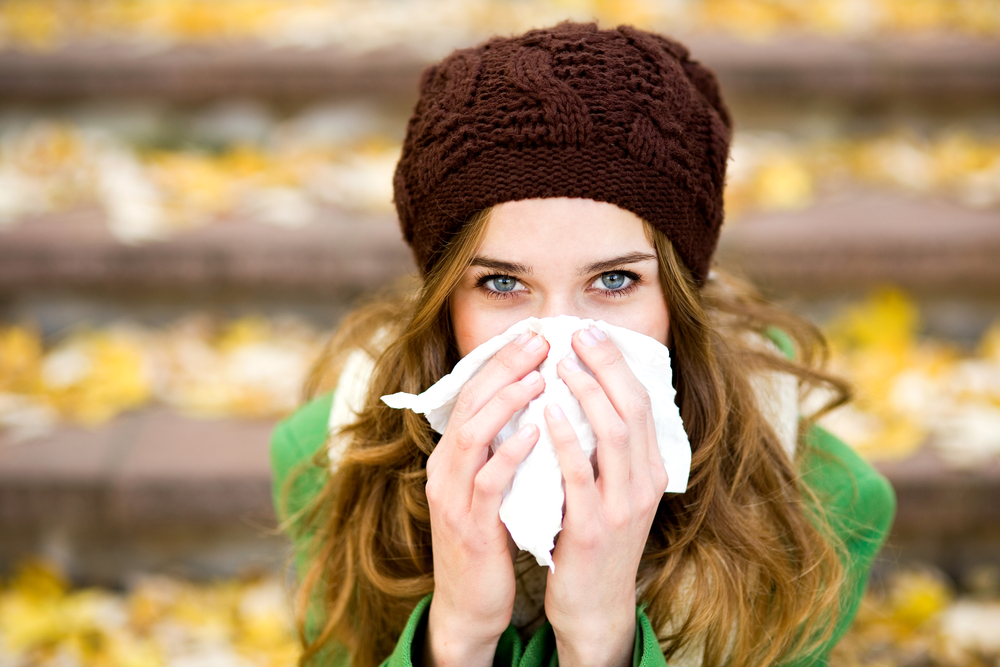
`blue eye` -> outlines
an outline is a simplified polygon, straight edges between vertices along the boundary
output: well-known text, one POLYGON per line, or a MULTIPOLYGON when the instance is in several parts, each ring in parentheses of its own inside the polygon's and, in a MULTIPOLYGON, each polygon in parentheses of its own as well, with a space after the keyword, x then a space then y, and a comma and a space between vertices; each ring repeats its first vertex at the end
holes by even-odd
POLYGON ((512 298, 526 291, 525 287, 517 278, 507 275, 492 274, 479 277, 476 283, 476 287, 484 293, 488 298, 512 298))
POLYGON ((605 288, 615 290, 620 288, 627 284, 628 277, 622 273, 606 273, 601 275, 601 283, 605 288))
POLYGON ((517 281, 513 278, 509 276, 498 276, 492 278, 488 281, 497 292, 510 292, 516 287, 517 281))
POLYGON ((639 286, 641 279, 639 275, 631 271, 621 270, 605 272, 596 277, 590 285, 590 289, 594 290, 600 293, 604 296, 613 297, 619 297, 626 296, 639 286))

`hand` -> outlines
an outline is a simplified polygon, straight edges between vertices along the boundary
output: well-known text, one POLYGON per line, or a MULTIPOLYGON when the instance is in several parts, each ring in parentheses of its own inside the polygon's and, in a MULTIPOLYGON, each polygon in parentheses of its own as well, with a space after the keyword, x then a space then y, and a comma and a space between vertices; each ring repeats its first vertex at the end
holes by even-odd
POLYGON ((489 446, 506 423, 544 389, 544 381, 535 369, 545 357, 549 346, 541 336, 527 334, 505 347, 463 387, 442 438, 428 459, 426 493, 430 512, 435 588, 429 614, 423 661, 428 665, 491 665, 499 638, 511 621, 515 592, 515 578, 506 529, 498 516, 504 488, 510 483, 517 467, 538 440, 538 428, 530 425, 502 444, 490 459, 489 446))
POLYGON ((575 334, 572 346, 582 360, 594 373, 596 380, 568 358, 559 365, 559 374, 580 402, 596 436, 598 475, 582 450, 574 430, 555 404, 546 409, 546 421, 555 446, 566 487, 566 508, 561 531, 553 555, 556 570, 548 575, 545 602, 546 614, 554 629, 560 665, 627 665, 631 662, 635 633, 636 578, 638 567, 656 510, 667 485, 667 475, 659 452, 648 394, 630 370, 618 349, 595 327, 575 334))

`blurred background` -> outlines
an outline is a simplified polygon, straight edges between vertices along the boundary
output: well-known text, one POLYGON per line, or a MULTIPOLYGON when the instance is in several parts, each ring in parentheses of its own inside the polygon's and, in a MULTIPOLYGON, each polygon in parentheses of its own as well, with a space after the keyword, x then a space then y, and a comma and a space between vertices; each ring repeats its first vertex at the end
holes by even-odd
POLYGON ((823 421, 891 478, 899 498, 898 518, 856 625, 835 656, 837 665, 1000 666, 1000 0, 218 0, 0 0, 0 665, 200 666, 291 665, 297 654, 288 619, 288 554, 271 509, 267 443, 274 422, 297 407, 302 378, 327 335, 362 296, 391 284, 414 269, 391 208, 391 177, 422 68, 454 48, 570 18, 652 28, 677 37, 718 74, 736 123, 719 262, 822 327, 832 342, 832 367, 855 383, 858 400, 823 421))

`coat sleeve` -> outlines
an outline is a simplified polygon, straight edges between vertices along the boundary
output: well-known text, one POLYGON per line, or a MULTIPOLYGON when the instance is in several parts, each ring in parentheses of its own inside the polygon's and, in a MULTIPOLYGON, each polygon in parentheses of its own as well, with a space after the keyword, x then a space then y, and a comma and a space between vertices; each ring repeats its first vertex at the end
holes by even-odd
MULTIPOLYGON (((513 625, 509 626, 500 639, 494 659, 494 667, 558 667, 555 639, 551 626, 546 622, 531 638, 525 647, 513 625)), ((391 656, 382 663, 382 667, 411 667, 419 664, 423 648, 421 641, 426 627, 426 618, 432 596, 428 595, 417 604, 391 656)), ((639 667, 665 667, 666 664, 648 619, 641 609, 637 607, 637 623, 636 638, 633 651, 633 664, 639 667)))
MULTIPOLYGON (((329 471, 316 465, 313 458, 327 442, 327 430, 332 400, 332 393, 315 399, 278 424, 271 435, 270 452, 272 475, 272 493, 275 510, 281 529, 291 537, 297 570, 301 573, 307 565, 308 548, 310 533, 304 527, 303 516, 324 486, 329 471)), ((348 657, 340 646, 331 646, 309 664, 326 667, 349 667, 348 657)), ((311 614, 307 621, 306 633, 313 637, 317 616, 311 614)))
POLYGON ((831 528, 844 547, 842 555, 845 575, 838 618, 830 637, 816 653, 788 663, 787 667, 803 667, 824 666, 828 664, 830 652, 848 630, 856 615, 864 595, 872 566, 889 533, 896 512, 896 497, 888 480, 857 455, 853 450, 833 435, 814 425, 807 434, 806 439, 809 449, 803 464, 803 478, 824 503, 831 528))
MULTIPOLYGON (((308 564, 308 546, 311 535, 304 527, 302 517, 325 484, 329 472, 315 464, 314 457, 327 442, 329 418, 332 405, 332 393, 315 399, 278 424, 272 434, 270 448, 273 499, 277 517, 282 528, 292 539, 296 565, 300 574, 308 564)), ((402 634, 390 656, 383 664, 392 667, 406 667, 420 663, 427 609, 431 598, 427 596, 415 607, 402 634)), ((349 656, 338 646, 331 646, 309 664, 319 667, 349 667, 349 656)), ((508 646, 516 648, 510 641, 509 631, 505 636, 508 646)), ((310 635, 309 621, 305 632, 310 635)), ((514 639, 520 640, 514 631, 514 639)))
MULTIPOLYGON (((835 537, 844 547, 842 554, 845 576, 838 619, 830 637, 816 653, 786 664, 786 667, 824 666, 828 664, 830 652, 848 630, 856 615, 864 595, 875 558, 885 542, 895 516, 896 498, 890 483, 837 437, 814 424, 805 435, 806 450, 802 462, 803 479, 815 491, 827 510, 827 517, 835 537)), ((789 360, 796 357, 795 346, 791 338, 778 327, 769 327, 764 333, 789 360)))
POLYGON ((300 531, 302 515, 322 488, 326 480, 327 471, 315 465, 313 459, 327 441, 327 428, 332 400, 332 393, 315 399, 278 424, 272 434, 270 446, 270 456, 272 472, 272 495, 277 517, 282 528, 293 538, 297 555, 301 553, 307 537, 300 531))

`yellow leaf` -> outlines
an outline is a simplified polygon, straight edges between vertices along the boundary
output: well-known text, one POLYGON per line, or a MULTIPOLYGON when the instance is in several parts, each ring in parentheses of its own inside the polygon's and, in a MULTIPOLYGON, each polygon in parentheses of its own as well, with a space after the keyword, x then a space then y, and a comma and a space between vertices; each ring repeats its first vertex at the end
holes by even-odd
POLYGON ((865 441, 854 443, 858 451, 871 461, 882 460, 900 460, 912 455, 926 442, 928 433, 925 429, 905 418, 896 417, 887 422, 882 429, 878 431, 865 441))
POLYGON ((57 599, 42 599, 21 593, 6 593, 0 603, 0 626, 3 630, 2 636, 6 644, 15 651, 23 652, 58 643, 66 634, 57 599))
POLYGON ((912 630, 922 625, 945 609, 953 597, 952 590, 941 577, 924 572, 915 571, 900 573, 895 577, 889 603, 892 620, 904 628, 912 630))
POLYGON ((58 567, 50 562, 39 559, 30 559, 19 563, 15 566, 13 575, 8 585, 10 589, 30 599, 37 600, 59 600, 69 591, 69 583, 58 567))
POLYGON ((227 352, 239 347, 265 341, 271 337, 271 327, 268 319, 258 316, 247 316, 232 322, 226 326, 216 342, 216 346, 220 351, 227 352))
POLYGON ((873 293, 862 303, 849 308, 826 327, 831 344, 843 351, 854 349, 878 349, 898 354, 909 351, 915 343, 919 320, 918 310, 911 300, 900 290, 893 288, 883 288, 873 293))
POLYGON ((979 344, 978 349, 979 354, 985 358, 993 361, 1000 365, 1000 319, 991 326, 983 336, 979 344))
POLYGON ((769 209, 799 209, 812 203, 814 188, 812 176, 802 163, 789 157, 784 157, 763 166, 758 173, 756 178, 757 200, 760 206, 769 209))
POLYGON ((40 335, 37 331, 26 327, 12 326, 8 327, 0 327, 0 392, 35 393, 41 389, 40 376, 41 363, 43 358, 43 348, 40 335))
POLYGON ((59 13, 54 3, 37 0, 9 0, 0 5, 0 21, 6 30, 12 41, 38 49, 50 49, 55 45, 60 29, 59 13))

